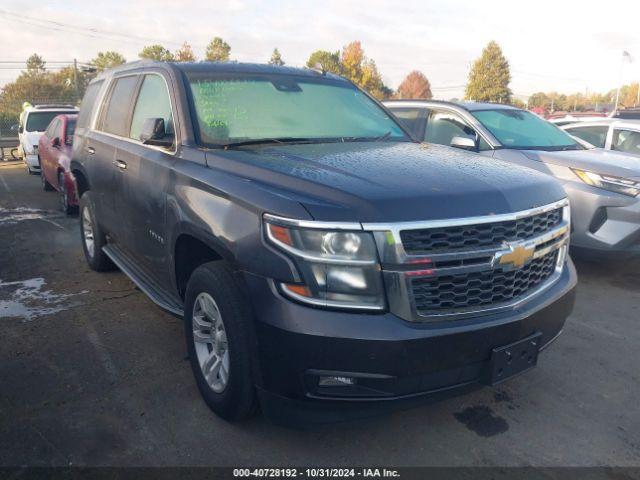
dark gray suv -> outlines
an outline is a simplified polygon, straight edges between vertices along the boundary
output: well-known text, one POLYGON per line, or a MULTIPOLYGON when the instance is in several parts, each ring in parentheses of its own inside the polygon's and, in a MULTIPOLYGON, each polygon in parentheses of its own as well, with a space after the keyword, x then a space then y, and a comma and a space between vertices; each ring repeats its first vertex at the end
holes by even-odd
POLYGON ((380 104, 342 77, 309 70, 229 63, 172 64, 140 62, 110 70, 91 82, 80 109, 71 164, 80 197, 81 234, 87 262, 96 271, 118 266, 159 306, 184 318, 188 352, 199 389, 208 405, 226 419, 248 417, 258 403, 269 416, 314 422, 338 415, 364 415, 400 403, 436 398, 483 384, 494 384, 534 366, 539 353, 559 335, 573 306, 576 273, 567 255, 570 209, 562 187, 549 176, 495 160, 472 161, 474 154, 417 143, 380 104))

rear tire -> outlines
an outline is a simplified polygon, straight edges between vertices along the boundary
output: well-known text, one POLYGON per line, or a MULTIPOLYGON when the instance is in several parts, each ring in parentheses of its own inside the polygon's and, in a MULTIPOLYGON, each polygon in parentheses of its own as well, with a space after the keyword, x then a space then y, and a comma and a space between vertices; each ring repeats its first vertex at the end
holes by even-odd
POLYGON ((190 277, 186 290, 184 319, 188 353, 198 388, 206 404, 219 416, 227 420, 236 421, 248 418, 255 413, 257 404, 251 369, 252 316, 246 300, 242 296, 240 288, 231 270, 224 261, 207 263, 197 268, 190 277))
POLYGON ((82 196, 80 200, 80 227, 81 239, 86 260, 91 269, 101 272, 115 269, 115 265, 111 261, 107 255, 103 252, 102 247, 107 244, 105 233, 102 231, 95 215, 95 210, 92 195, 90 191, 86 191, 82 196))

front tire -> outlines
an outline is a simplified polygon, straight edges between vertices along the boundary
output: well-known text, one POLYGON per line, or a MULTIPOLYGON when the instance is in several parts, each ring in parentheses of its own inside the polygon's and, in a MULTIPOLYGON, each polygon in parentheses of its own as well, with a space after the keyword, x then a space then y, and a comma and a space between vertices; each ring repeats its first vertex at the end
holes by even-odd
POLYGON ((107 255, 103 252, 102 247, 107 245, 106 236, 100 227, 95 215, 95 209, 91 192, 87 190, 82 196, 80 200, 80 227, 81 239, 86 260, 91 269, 98 272, 113 270, 115 267, 107 255))
POLYGON ((251 371, 251 338, 252 316, 238 284, 226 262, 208 262, 196 269, 190 278, 186 289, 184 319, 188 354, 199 391, 209 408, 222 418, 232 421, 248 418, 255 412, 257 404, 251 371))

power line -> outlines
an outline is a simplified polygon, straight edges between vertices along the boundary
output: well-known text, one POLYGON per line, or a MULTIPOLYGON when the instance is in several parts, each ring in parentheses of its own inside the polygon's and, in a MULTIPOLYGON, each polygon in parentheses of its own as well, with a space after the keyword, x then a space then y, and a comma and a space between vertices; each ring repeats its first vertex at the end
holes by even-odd
MULTIPOLYGON (((175 42, 168 40, 127 34, 91 27, 85 27, 47 19, 41 19, 20 14, 2 9, 0 9, 0 15, 16 18, 29 25, 69 33, 73 33, 87 36, 95 38, 105 38, 119 41, 132 40, 138 40, 147 42, 162 43, 177 46, 181 46, 182 42, 175 42), (122 37, 120 38, 110 38, 112 37, 122 37)), ((207 48, 202 46, 192 45, 192 47, 201 48, 207 48)))

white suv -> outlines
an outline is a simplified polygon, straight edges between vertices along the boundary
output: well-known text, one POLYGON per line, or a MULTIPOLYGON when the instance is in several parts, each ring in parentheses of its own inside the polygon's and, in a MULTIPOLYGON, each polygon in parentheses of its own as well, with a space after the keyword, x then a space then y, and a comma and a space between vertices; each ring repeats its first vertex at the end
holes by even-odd
POLYGON ((29 174, 34 174, 39 172, 40 168, 38 156, 38 143, 40 138, 53 118, 60 114, 69 113, 77 113, 78 109, 70 105, 39 105, 26 109, 21 119, 19 130, 19 155, 23 160, 29 174))

